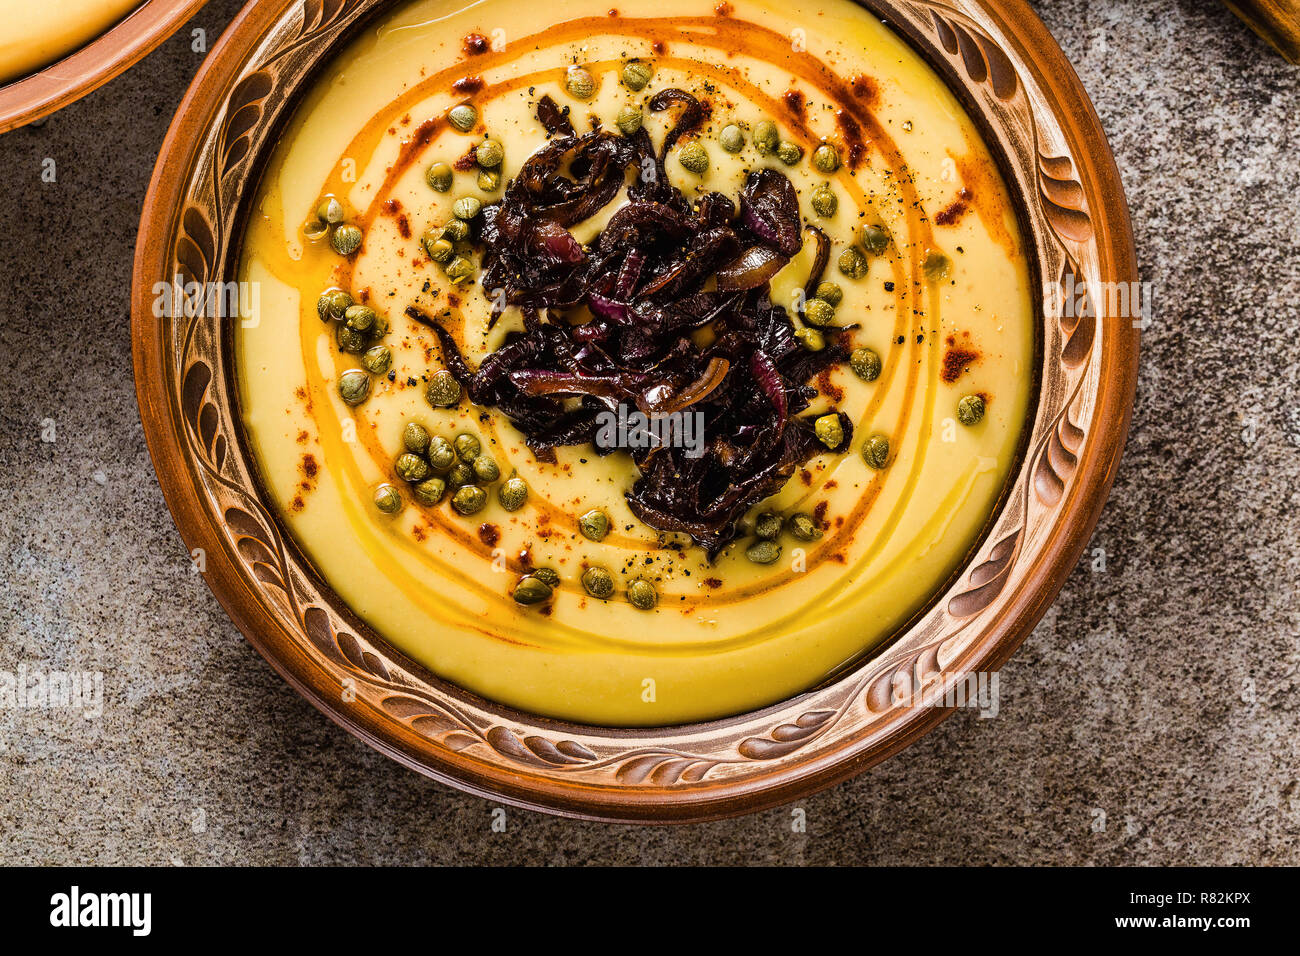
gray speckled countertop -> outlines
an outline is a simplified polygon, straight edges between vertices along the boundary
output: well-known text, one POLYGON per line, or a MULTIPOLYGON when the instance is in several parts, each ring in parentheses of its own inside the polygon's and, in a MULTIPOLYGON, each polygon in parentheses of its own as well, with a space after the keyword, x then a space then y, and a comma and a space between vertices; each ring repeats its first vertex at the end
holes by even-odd
POLYGON ((1131 204, 1142 275, 1156 290, 1154 322, 1145 335, 1132 438, 1092 546, 1106 551, 1104 572, 1082 562, 1049 615, 1001 674, 1001 711, 991 720, 963 711, 897 758, 805 802, 807 833, 792 833, 790 807, 708 826, 651 829, 581 824, 511 809, 505 833, 491 832, 491 805, 410 773, 348 736, 290 690, 240 636, 192 568, 154 479, 135 405, 129 344, 128 294, 136 221, 158 145, 201 56, 191 51, 193 28, 214 41, 239 4, 217 0, 132 71, 39 126, 0 136, 0 643, 0 668, 103 671, 104 711, 96 720, 60 712, 0 710, 0 862, 207 863, 671 862, 902 863, 1300 863, 1300 598, 1300 360, 1300 125, 1300 76, 1216 4, 1200 0, 1040 0, 1035 4, 1077 68, 1110 135, 1131 204), (57 182, 42 182, 44 160, 54 159, 57 182))

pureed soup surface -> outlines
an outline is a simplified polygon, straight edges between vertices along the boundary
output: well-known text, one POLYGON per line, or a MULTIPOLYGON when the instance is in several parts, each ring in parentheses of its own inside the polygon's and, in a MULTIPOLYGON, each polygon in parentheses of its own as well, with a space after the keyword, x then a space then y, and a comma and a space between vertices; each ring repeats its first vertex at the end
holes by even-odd
POLYGON ((0 23, 5 24, 0 36, 0 84, 20 78, 70 53, 106 31, 143 0, 61 0, 41 3, 36 0, 0 0, 0 23))
MULTIPOLYGON (((737 2, 565 3, 561 23, 547 4, 487 0, 463 9, 432 1, 402 7, 355 42, 323 76, 286 131, 266 172, 244 245, 241 280, 259 284, 257 313, 237 342, 243 415, 265 482, 287 525, 328 583, 381 635, 438 674, 485 697, 545 715, 597 724, 656 725, 707 719, 762 706, 806 689, 886 638, 923 607, 966 555, 988 520, 1016 455, 1033 373, 1033 316, 1024 248, 1003 182, 976 129, 936 74, 886 27, 848 0, 737 2), (625 498, 640 474, 630 450, 600 456, 590 442, 535 454, 505 414, 461 397, 453 409, 430 405, 426 385, 452 361, 432 325, 446 327, 471 370, 525 328, 521 308, 510 306, 489 331, 493 301, 481 286, 482 243, 453 243, 473 268, 469 282, 453 283, 428 253, 461 196, 492 204, 548 136, 537 111, 548 96, 584 134, 595 116, 613 136, 621 108, 637 105, 656 152, 682 111, 649 109, 651 96, 675 87, 698 99, 706 114, 697 129, 671 146, 662 169, 689 201, 715 190, 738 202, 750 172, 773 168, 794 184, 803 223, 823 230, 832 247, 823 278, 843 290, 824 344, 840 357, 814 377, 800 426, 838 410, 851 437, 818 445, 773 496, 751 507, 714 561, 689 535, 664 533, 636 517, 625 498), (409 422, 447 440, 471 432, 501 470, 497 481, 480 480, 487 506, 468 516, 451 507, 452 488, 435 505, 421 503, 395 467, 409 422), (390 328, 357 337, 317 302, 330 289, 346 290, 390 328), (318 222, 318 203, 330 196, 365 239, 356 253, 340 256, 318 222), (341 398, 341 380, 357 388, 362 351, 380 344, 392 351, 391 371, 370 376, 365 400, 351 406, 341 398), (469 150, 488 136, 505 147, 500 188, 481 189, 469 150), (793 166, 755 149, 755 126, 766 119, 803 152, 793 166), (761 514, 786 518, 773 563, 751 560, 761 514), (843 357, 864 347, 881 357, 879 377, 864 381, 843 357), (497 497, 503 482, 516 473, 529 487, 524 506, 508 512, 497 497), (582 574, 592 566, 608 571, 615 591, 606 601, 585 593, 582 574), (559 575, 553 591, 524 582, 539 604, 512 598, 527 574, 542 567, 559 575), (610 531, 598 542, 583 535, 578 519, 594 509, 608 515, 610 531), (679 155, 694 142, 704 147, 710 165, 702 175, 683 167, 679 155), (425 170, 440 161, 456 167, 449 191, 431 189, 425 170), (620 79, 629 60, 650 67, 649 85, 635 92, 620 79), (837 266, 850 245, 864 253, 867 274, 852 279, 837 266), (636 579, 652 584, 658 604, 646 611, 628 600, 636 579), (826 183, 839 201, 833 216, 817 215, 811 195, 826 183), (469 102, 478 112, 468 133, 447 122, 449 110, 469 102), (864 250, 863 227, 875 225, 893 238, 884 251, 864 250), (840 157, 834 173, 817 169, 812 154, 825 141, 840 157), (739 126, 745 147, 731 154, 718 141, 726 125, 739 126), (983 399, 985 412, 973 425, 957 408, 967 395, 983 399), (888 439, 888 456, 869 465, 863 445, 876 437, 888 439), (595 95, 572 86, 574 65, 590 71, 595 95), (793 536, 795 514, 816 526, 813 541, 793 536), (385 514, 375 502, 395 489, 400 510, 385 514)), ((813 231, 804 229, 802 250, 771 280, 770 301, 785 308, 780 320, 805 327, 798 296, 817 257, 813 231)), ((570 232, 589 251, 627 195, 627 190, 570 232)), ((576 307, 549 322, 590 322, 592 313, 576 307)))

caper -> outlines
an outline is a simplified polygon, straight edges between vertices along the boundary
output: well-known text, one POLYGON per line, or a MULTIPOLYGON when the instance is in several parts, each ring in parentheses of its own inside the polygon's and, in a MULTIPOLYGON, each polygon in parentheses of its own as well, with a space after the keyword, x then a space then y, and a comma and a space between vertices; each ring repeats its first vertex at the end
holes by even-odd
POLYGON ((783 522, 781 516, 773 513, 763 513, 758 516, 755 523, 754 533, 756 537, 762 540, 775 540, 781 533, 783 522))
POLYGON ((972 426, 979 423, 983 419, 985 412, 985 401, 979 394, 966 395, 958 402, 957 409, 958 420, 965 426, 972 426))
POLYGON ((435 162, 426 169, 425 175, 426 183, 434 190, 442 194, 450 190, 453 180, 453 168, 445 162, 435 162))
POLYGON ((831 305, 837 307, 841 304, 843 297, 843 290, 838 284, 828 281, 824 281, 819 283, 815 290, 815 297, 827 302, 831 305))
POLYGON ((709 169, 709 156, 703 145, 698 142, 691 142, 681 149, 678 154, 678 162, 689 171, 701 175, 709 169))
POLYGON ((453 443, 458 456, 462 462, 470 463, 481 454, 481 443, 475 435, 468 433, 459 433, 454 439, 453 443))
POLYGON ((331 237, 331 245, 338 254, 344 256, 350 256, 358 250, 363 240, 363 235, 360 229, 354 225, 344 224, 336 227, 331 237))
POLYGON ((344 371, 340 377, 338 386, 340 395, 344 402, 350 406, 358 406, 369 397, 371 380, 369 374, 362 369, 352 368, 344 371))
POLYGON ((447 482, 449 487, 458 488, 471 484, 474 479, 474 474, 472 468, 467 463, 457 463, 450 471, 447 476, 447 482))
POLYGON ((335 225, 340 223, 344 220, 345 212, 340 202, 335 197, 326 197, 317 208, 317 217, 322 221, 330 225, 335 225))
POLYGON ((547 567, 538 567, 532 571, 532 576, 542 581, 553 589, 558 588, 561 582, 560 575, 554 569, 547 567))
POLYGON ((390 324, 387 318, 382 315, 377 315, 374 323, 369 333, 372 339, 381 338, 387 335, 390 330, 390 324))
POLYGON ((465 196, 456 200, 453 206, 453 212, 456 217, 467 222, 478 216, 482 208, 482 204, 480 200, 472 196, 465 196))
POLYGON ((794 143, 789 141, 781 141, 777 147, 776 152, 778 159, 784 164, 788 166, 793 166, 799 163, 803 155, 803 151, 801 147, 794 143))
POLYGON ((802 541, 811 541, 821 537, 821 532, 812 517, 803 513, 797 513, 789 518, 788 529, 793 537, 802 541))
POLYGON ((477 110, 470 104, 461 104, 452 108, 448 114, 448 122, 456 129, 462 132, 468 132, 475 126, 478 117, 477 110))
POLYGON ((319 219, 314 218, 303 224, 303 233, 310 241, 315 242, 325 237, 329 232, 329 224, 324 222, 319 219))
POLYGON ((779 133, 776 124, 769 120, 760 120, 753 128, 754 145, 759 153, 765 155, 770 154, 777 150, 779 143, 779 133))
POLYGON ((737 124, 728 124, 719 132, 718 141, 721 147, 728 153, 738 153, 744 148, 744 134, 737 124))
POLYGON ((455 451, 451 444, 444 438, 440 436, 433 436, 429 440, 425 456, 434 470, 441 472, 447 472, 456 464, 457 460, 455 451))
POLYGON ((622 71, 622 82, 629 90, 639 91, 647 85, 653 74, 652 68, 648 64, 638 61, 633 61, 626 64, 622 71))
POLYGON ((881 255, 888 247, 891 241, 889 233, 879 225, 869 224, 862 228, 862 243, 864 248, 873 255, 881 255))
POLYGON ((627 592, 628 602, 636 608, 642 610, 649 610, 654 608, 658 599, 656 588, 650 582, 642 578, 638 578, 629 584, 627 592))
POLYGON ((613 577, 606 569, 592 565, 581 575, 581 582, 584 589, 590 596, 603 600, 612 596, 615 589, 613 577))
POLYGON ((392 365, 392 354, 390 349, 383 345, 375 345, 366 351, 361 358, 362 365, 373 375, 385 375, 392 365))
POLYGON ((377 315, 374 310, 364 305, 353 305, 346 310, 344 317, 346 322, 349 327, 358 331, 367 332, 374 324, 377 315))
POLYGON ((922 267, 928 279, 937 281, 944 279, 949 275, 951 264, 950 259, 944 253, 933 250, 929 250, 923 262, 922 267))
POLYGON ((431 439, 429 432, 421 424, 412 421, 407 423, 403 429, 402 438, 403 445, 408 451, 418 455, 424 455, 429 450, 431 439))
POLYGON ((471 466, 478 480, 485 483, 492 483, 500 478, 500 469, 494 459, 487 455, 479 455, 472 461, 471 466))
POLYGON ((864 443, 862 450, 863 457, 867 464, 874 469, 883 469, 887 464, 889 459, 890 447, 888 438, 881 434, 876 434, 869 437, 864 443))
POLYGON ((835 307, 821 298, 813 298, 806 301, 805 306, 804 317, 809 324, 820 327, 826 327, 833 323, 836 312, 835 307))
POLYGON ((825 348, 826 344, 824 334, 817 329, 809 327, 802 327, 793 334, 802 347, 809 351, 818 352, 825 348))
POLYGON ((880 375, 882 368, 882 362, 880 356, 872 349, 865 347, 859 347, 852 352, 850 358, 850 366, 853 372, 862 380, 868 382, 875 381, 880 375))
POLYGON ((398 476, 404 480, 412 483, 422 481, 430 476, 430 468, 427 462, 420 456, 411 452, 404 452, 395 460, 394 469, 398 476))
POLYGON ((441 229, 439 233, 439 237, 455 242, 459 242, 464 240, 468 237, 470 229, 468 224, 465 220, 458 218, 453 218, 446 223, 441 229))
POLYGON ((459 403, 461 395, 461 386, 452 373, 445 368, 434 373, 430 377, 426 390, 426 399, 431 406, 438 407, 453 407, 459 403))
POLYGON ((850 246, 842 252, 838 259, 837 264, 841 273, 851 279, 860 279, 866 275, 868 270, 868 263, 866 258, 856 246, 850 246))
POLYGON ((348 309, 353 303, 352 297, 348 293, 338 289, 331 289, 322 293, 317 304, 318 314, 323 320, 330 319, 338 320, 342 319, 348 309))
POLYGON ((455 283, 468 282, 474 272, 473 262, 462 256, 458 256, 445 266, 445 274, 455 283))
POLYGON ((581 67, 574 66, 569 68, 566 74, 566 89, 571 96, 583 100, 589 99, 595 92, 595 79, 589 71, 581 67))
POLYGON ((591 510, 579 517, 579 527, 582 534, 591 541, 601 541, 608 533, 610 524, 607 515, 599 510, 591 510))
POLYGON ((513 592, 513 600, 522 605, 532 605, 544 602, 552 597, 552 588, 534 576, 528 576, 521 579, 516 585, 513 592))
POLYGON ((454 510, 463 515, 471 515, 481 511, 486 504, 487 496, 483 489, 473 485, 465 485, 458 488, 452 498, 451 503, 454 510))
POLYGON ((504 156, 504 150, 501 142, 491 139, 486 139, 475 148, 475 162, 484 169, 494 169, 502 164, 504 156))
POLYGON ((393 514, 401 510, 402 500, 400 494, 396 488, 390 484, 385 483, 378 486, 374 492, 374 503, 381 512, 388 514, 393 514))
POLYGON ((810 198, 810 203, 814 212, 821 218, 831 218, 836 214, 838 207, 838 198, 832 189, 824 184, 814 190, 810 198))
POLYGON ((415 485, 412 490, 417 500, 426 505, 435 505, 441 500, 446 491, 447 483, 442 477, 431 477, 415 485))
POLYGON ((834 449, 838 448, 844 441, 844 434, 843 425, 839 413, 831 413, 818 417, 814 422, 814 431, 817 437, 827 448, 834 449))
POLYGON ((501 179, 501 175, 499 171, 491 170, 482 170, 478 173, 477 180, 477 184, 479 189, 485 192, 494 192, 500 188, 501 179))
POLYGON ((745 554, 746 558, 753 563, 765 565, 772 564, 780 558, 782 550, 781 546, 773 541, 765 540, 760 540, 746 549, 745 554))
POLYGON ((813 152, 812 163, 816 169, 827 174, 833 173, 839 168, 840 160, 837 150, 829 144, 822 144, 813 152))
POLYGON ((510 478, 502 484, 498 490, 498 496, 500 503, 505 510, 511 512, 519 510, 527 500, 528 494, 528 486, 524 480, 516 476, 510 478))
POLYGON ((424 244, 426 251, 432 260, 439 263, 447 263, 453 255, 454 249, 453 243, 444 238, 437 238, 425 237, 424 244))
POLYGON ((623 136, 632 136, 642 128, 643 122, 643 112, 640 108, 632 106, 625 106, 617 113, 616 124, 623 136))
POLYGON ((366 350, 368 343, 366 334, 341 323, 336 330, 336 339, 341 351, 356 354, 360 354, 366 350))

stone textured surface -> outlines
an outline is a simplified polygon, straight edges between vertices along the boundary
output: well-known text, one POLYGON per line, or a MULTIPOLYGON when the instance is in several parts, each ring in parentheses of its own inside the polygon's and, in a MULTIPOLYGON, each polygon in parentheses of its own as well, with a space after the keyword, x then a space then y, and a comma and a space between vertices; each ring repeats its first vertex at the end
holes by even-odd
POLYGON ((667 862, 879 863, 1300 863, 1300 757, 1297 752, 1300 543, 1300 362, 1300 203, 1299 69, 1287 66, 1224 10, 1203 0, 1042 0, 1036 5, 1078 69, 1111 137, 1131 203, 1143 278, 1155 285, 1157 313, 1145 339, 1132 439, 1093 545, 1106 554, 1080 563, 1052 612, 1002 673, 1002 707, 994 720, 962 712, 900 756, 850 782, 803 802, 808 832, 792 833, 792 807, 696 828, 647 829, 581 824, 510 810, 505 833, 491 831, 492 805, 425 780, 360 745, 294 694, 241 638, 191 567, 155 484, 134 402, 128 328, 128 293, 135 225, 158 144, 198 61, 191 29, 204 29, 210 45, 238 6, 219 0, 130 73, 38 127, 0 136, 0 343, 0 671, 19 666, 104 672, 105 712, 95 721, 56 712, 0 710, 0 862, 210 863, 667 862), (45 159, 56 161, 57 182, 41 181, 45 159))

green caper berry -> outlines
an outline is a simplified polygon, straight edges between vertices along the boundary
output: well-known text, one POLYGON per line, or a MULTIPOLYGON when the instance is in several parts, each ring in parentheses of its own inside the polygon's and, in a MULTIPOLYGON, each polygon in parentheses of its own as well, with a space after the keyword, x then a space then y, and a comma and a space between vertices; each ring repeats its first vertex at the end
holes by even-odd
POLYGON ((649 610, 654 608, 658 601, 657 591, 650 582, 642 578, 638 578, 630 583, 627 592, 628 601, 634 607, 641 610, 649 610))
POLYGON ((797 329, 794 334, 796 339, 802 347, 809 351, 818 352, 825 348, 825 337, 818 329, 807 327, 797 329))
POLYGON ((340 202, 335 197, 328 197, 318 205, 317 216, 321 221, 330 225, 335 225, 341 223, 345 216, 345 212, 340 202))
POLYGON ((420 456, 411 452, 404 452, 395 460, 394 469, 398 476, 404 480, 412 483, 422 481, 430 476, 430 468, 427 462, 420 456))
POLYGON ((387 335, 390 330, 390 324, 387 318, 382 315, 377 315, 374 323, 369 333, 372 339, 382 338, 387 335))
POLYGON ((482 170, 478 173, 477 180, 477 184, 479 189, 485 192, 494 192, 500 188, 501 179, 501 175, 498 171, 486 170, 482 170))
POLYGON ((890 449, 888 437, 880 434, 876 434, 869 437, 864 443, 862 453, 864 459, 868 465, 874 469, 882 469, 888 464, 890 449))
POLYGON ((835 317, 835 308, 829 303, 819 298, 806 300, 804 317, 809 324, 819 327, 831 326, 835 317))
POLYGON ((575 66, 568 69, 566 76, 566 89, 571 96, 583 100, 589 99, 595 92, 595 79, 587 69, 575 66))
POLYGON ((523 605, 532 605, 541 603, 551 598, 553 592, 551 587, 534 576, 528 576, 521 579, 515 586, 512 596, 516 603, 523 605))
POLYGON ((965 426, 972 426, 977 424, 983 419, 985 412, 985 400, 979 395, 973 394, 965 396, 958 402, 957 409, 958 420, 965 426))
POLYGON ((444 408, 453 407, 459 403, 461 395, 461 386, 449 370, 442 369, 432 375, 426 388, 426 399, 431 406, 444 408))
POLYGON ((826 281, 822 281, 816 288, 814 295, 817 298, 827 302, 831 305, 837 307, 840 305, 843 299, 843 291, 841 287, 834 282, 826 281))
POLYGON ((374 502, 378 510, 387 514, 394 514, 401 510, 402 502, 400 494, 395 487, 386 483, 377 487, 374 492, 374 502))
POLYGON ((465 196, 456 200, 453 206, 453 212, 458 219, 468 222, 478 216, 482 208, 482 204, 480 200, 472 196, 465 196))
POLYGON ((740 127, 735 124, 728 124, 719 132, 718 141, 721 147, 728 153, 738 153, 744 148, 744 135, 740 127))
POLYGON ((470 463, 482 453, 480 440, 472 433, 460 433, 455 438, 453 443, 458 456, 462 462, 470 463))
POLYGON ((590 596, 603 600, 607 599, 613 595, 615 589, 613 577, 606 569, 592 565, 581 575, 581 582, 584 589, 590 596))
POLYGON ((331 237, 331 246, 339 255, 350 256, 358 250, 362 243, 363 235, 360 229, 354 225, 346 224, 336 227, 331 237))
POLYGON ((880 356, 872 349, 865 347, 859 347, 852 352, 850 358, 850 366, 853 372, 862 380, 868 382, 876 381, 882 370, 882 362, 880 356))
POLYGON ((482 488, 472 485, 462 485, 453 495, 451 503, 454 510, 463 515, 471 515, 480 511, 485 507, 487 500, 486 492, 482 488))
POLYGON ((610 523, 606 514, 599 510, 592 510, 579 517, 579 529, 586 538, 593 541, 600 541, 608 534, 610 523))
POLYGON ((480 455, 472 461, 471 466, 478 480, 485 483, 492 483, 500 478, 500 469, 494 459, 487 455, 480 455))
POLYGON ((891 241, 890 234, 879 225, 871 224, 862 227, 862 245, 870 254, 878 256, 884 253, 891 241))
POLYGON ((754 126, 753 131, 754 144, 758 152, 763 155, 772 154, 779 146, 779 133, 775 123, 769 120, 761 120, 754 126))
POLYGON ((463 463, 458 463, 450 471, 447 476, 447 482, 449 487, 458 488, 471 484, 474 479, 473 469, 467 464, 463 463))
POLYGON ((814 212, 821 218, 831 218, 836 214, 838 207, 838 198, 829 186, 823 185, 814 190, 810 198, 810 203, 814 212))
POLYGON ((817 418, 814 423, 814 431, 817 438, 829 449, 836 449, 844 442, 843 424, 838 413, 830 413, 817 418))
POLYGON ((469 104, 460 104, 450 110, 448 114, 448 122, 456 129, 462 132, 469 132, 476 125, 478 117, 477 110, 469 104))
POLYGON ((746 549, 745 554, 746 558, 753 563, 764 565, 772 564, 780 558, 782 551, 781 546, 773 541, 765 540, 760 540, 746 549))
POLYGON ((387 373, 392 364, 392 354, 390 349, 383 345, 376 345, 367 350, 362 357, 362 364, 372 375, 383 375, 387 373))
POLYGON ((504 150, 501 143, 492 139, 486 139, 475 148, 475 162, 484 169, 494 169, 502 164, 504 156, 504 150))
POLYGON ((346 311, 344 317, 347 324, 350 328, 363 332, 368 331, 374 324, 376 317, 375 311, 366 306, 360 305, 352 305, 346 311))
POLYGON ((547 567, 539 567, 532 571, 531 576, 536 578, 546 584, 553 589, 558 588, 561 582, 560 575, 554 569, 547 567))
POLYGON ((783 522, 781 516, 771 513, 762 513, 756 520, 754 531, 755 536, 762 540, 775 540, 781 533, 783 522))
POLYGON ((792 536, 801 541, 811 541, 821 537, 821 533, 811 516, 798 512, 789 519, 788 528, 792 536))
POLYGON ((426 237, 424 241, 425 250, 432 260, 439 263, 445 263, 450 260, 454 252, 454 247, 451 241, 441 238, 426 237))
POLYGON ((315 242, 325 237, 329 232, 329 224, 317 219, 312 219, 303 225, 303 233, 310 241, 315 242))
POLYGON ((932 250, 927 252, 922 267, 927 277, 932 280, 942 280, 950 274, 951 260, 942 252, 932 250))
POLYGON ((447 472, 456 464, 457 458, 454 448, 446 439, 440 436, 432 436, 429 441, 425 456, 434 470, 441 472, 447 472))
POLYGON ((358 406, 369 397, 371 380, 369 374, 362 369, 353 368, 345 370, 340 377, 338 386, 340 395, 344 402, 350 406, 358 406))
POLYGON ((652 68, 647 64, 639 61, 634 61, 626 64, 622 71, 622 82, 629 90, 639 91, 646 87, 653 74, 652 68))
POLYGON ((444 193, 450 190, 453 180, 453 171, 451 166, 444 162, 437 162, 430 165, 426 170, 425 175, 426 183, 437 192, 444 193))
POLYGON ((824 173, 833 173, 839 168, 840 160, 837 150, 829 144, 822 144, 815 151, 812 158, 812 162, 815 168, 824 173))
POLYGON ((318 300, 317 306, 318 314, 323 320, 330 319, 339 320, 343 318, 347 310, 353 303, 352 297, 346 292, 336 289, 325 291, 318 300))
POLYGON ((408 422, 403 430, 402 437, 403 446, 410 452, 419 455, 425 455, 430 446, 431 437, 428 431, 420 424, 416 422, 408 422))
POLYGON ((642 128, 643 122, 643 111, 639 108, 631 106, 625 106, 617 113, 616 124, 623 136, 632 136, 642 128))
POLYGON ((463 241, 468 238, 470 230, 468 222, 459 218, 453 218, 444 225, 440 231, 440 238, 456 242, 463 241))
POLYGON ((794 143, 789 141, 781 141, 777 147, 776 152, 778 159, 784 164, 788 166, 793 166, 799 163, 803 155, 803 151, 801 147, 794 143))
POLYGON ((503 508, 509 512, 517 511, 524 505, 528 496, 528 487, 525 481, 518 477, 512 477, 501 485, 498 491, 498 498, 503 508))
POLYGON ((709 169, 709 159, 707 151, 701 143, 692 142, 681 149, 678 155, 678 160, 682 167, 696 174, 703 174, 709 169))
POLYGON ((366 334, 341 323, 336 329, 336 339, 341 351, 354 354, 361 354, 367 347, 368 340, 366 334))
POLYGON ((413 486, 413 493, 417 500, 426 505, 436 505, 443 497, 446 491, 447 483, 442 477, 431 477, 413 486))
POLYGON ((474 272, 473 262, 462 256, 458 256, 445 266, 445 274, 455 283, 467 282, 472 276, 474 272))
POLYGON ((837 263, 840 272, 847 277, 853 279, 860 279, 866 275, 868 270, 868 263, 866 258, 856 246, 849 246, 839 257, 837 263))

